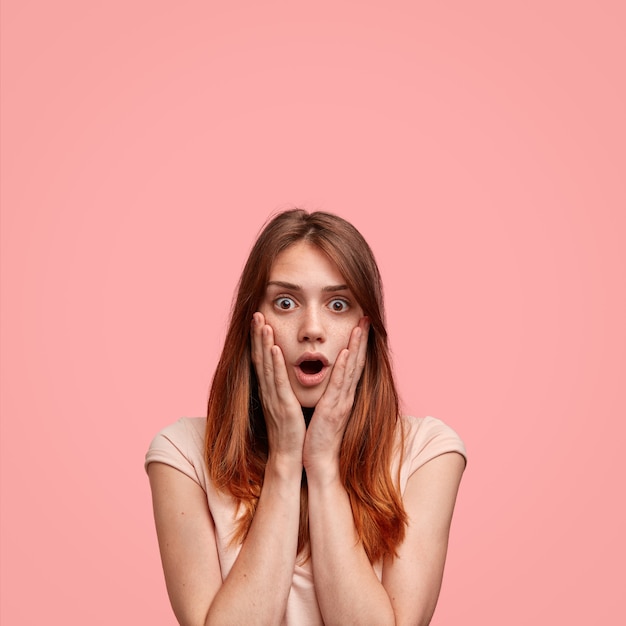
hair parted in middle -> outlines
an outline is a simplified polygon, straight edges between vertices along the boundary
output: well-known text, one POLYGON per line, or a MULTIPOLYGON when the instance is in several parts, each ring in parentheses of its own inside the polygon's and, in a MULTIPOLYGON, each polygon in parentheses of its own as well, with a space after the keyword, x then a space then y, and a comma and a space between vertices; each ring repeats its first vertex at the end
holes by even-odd
MULTIPOLYGON (((379 271, 370 247, 354 226, 339 216, 320 211, 309 213, 299 208, 280 213, 267 223, 254 244, 240 278, 222 354, 213 378, 208 404, 205 451, 209 474, 217 488, 232 495, 244 508, 234 541, 243 541, 251 523, 261 491, 268 452, 267 436, 251 354, 250 328, 253 316, 264 297, 273 263, 279 254, 297 242, 303 241, 318 248, 334 263, 370 322, 366 360, 340 450, 341 479, 349 495, 356 529, 371 563, 385 556, 393 556, 404 537, 407 518, 401 499, 398 478, 392 477, 391 460, 396 446, 401 445, 402 435, 398 396, 393 378, 385 325, 382 284, 379 271)), ((309 546, 307 485, 303 480, 301 503, 298 552, 307 555, 309 546)))

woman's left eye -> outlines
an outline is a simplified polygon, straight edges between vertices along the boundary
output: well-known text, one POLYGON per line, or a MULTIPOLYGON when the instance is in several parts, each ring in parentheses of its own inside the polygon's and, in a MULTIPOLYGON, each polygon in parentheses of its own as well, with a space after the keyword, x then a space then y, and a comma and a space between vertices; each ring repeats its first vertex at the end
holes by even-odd
POLYGON ((333 299, 329 304, 330 309, 335 312, 341 312, 345 311, 350 307, 347 301, 340 299, 333 299))

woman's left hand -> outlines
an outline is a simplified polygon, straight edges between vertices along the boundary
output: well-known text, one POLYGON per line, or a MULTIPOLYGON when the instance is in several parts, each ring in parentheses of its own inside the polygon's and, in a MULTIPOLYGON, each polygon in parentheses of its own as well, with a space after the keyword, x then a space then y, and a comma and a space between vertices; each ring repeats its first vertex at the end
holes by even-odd
POLYGON ((340 352, 332 369, 328 386, 317 404, 306 435, 303 452, 303 463, 309 477, 314 472, 339 469, 339 452, 343 436, 354 402, 356 389, 365 365, 370 324, 367 317, 363 317, 352 331, 347 348, 340 352))

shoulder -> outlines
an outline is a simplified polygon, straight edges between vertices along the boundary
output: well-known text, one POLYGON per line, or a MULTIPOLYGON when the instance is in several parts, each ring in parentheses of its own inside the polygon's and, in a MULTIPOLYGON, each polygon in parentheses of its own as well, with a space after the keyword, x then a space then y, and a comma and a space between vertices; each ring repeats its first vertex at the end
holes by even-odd
POLYGON ((187 475, 206 489, 206 476, 204 458, 204 445, 206 418, 199 417, 197 418, 182 418, 162 429, 153 439, 146 454, 144 466, 147 470, 148 465, 153 462, 159 462, 173 467, 187 475))
POLYGON ((401 471, 401 483, 403 490, 410 475, 429 461, 443 454, 455 451, 467 461, 467 454, 465 446, 461 438, 452 428, 442 421, 430 416, 418 418, 411 416, 402 416, 401 421, 403 429, 404 442, 401 471))

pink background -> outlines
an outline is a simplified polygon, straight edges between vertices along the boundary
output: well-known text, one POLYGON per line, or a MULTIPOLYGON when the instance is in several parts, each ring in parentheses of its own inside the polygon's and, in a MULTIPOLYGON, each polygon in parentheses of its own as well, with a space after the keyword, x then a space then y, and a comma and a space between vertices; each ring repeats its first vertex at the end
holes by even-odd
POLYGON ((435 625, 618 624, 624 621, 624 439, 626 435, 626 163, 625 12, 622 1, 240 3, 5 0, 2 4, 2 625, 174 624, 162 577, 142 456, 156 430, 183 415, 202 415, 234 287, 250 245, 269 213, 293 205, 336 211, 359 226, 377 254, 385 282, 392 346, 405 409, 413 414, 432 414, 454 426, 467 442, 470 458, 453 523, 450 554, 435 625))

